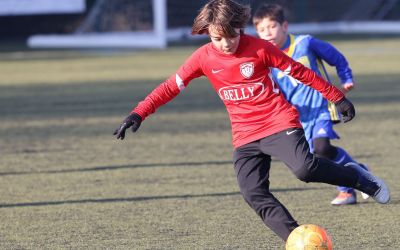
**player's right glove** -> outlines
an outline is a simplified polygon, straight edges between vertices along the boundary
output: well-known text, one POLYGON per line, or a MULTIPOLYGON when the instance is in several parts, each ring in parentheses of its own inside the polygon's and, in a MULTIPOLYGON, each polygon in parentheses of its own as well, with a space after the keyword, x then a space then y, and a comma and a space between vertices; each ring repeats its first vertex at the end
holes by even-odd
POLYGON ((140 126, 142 121, 142 117, 139 115, 135 113, 131 113, 130 115, 126 117, 120 126, 114 131, 113 135, 117 135, 117 139, 119 139, 123 140, 125 137, 125 132, 130 126, 133 133, 137 131, 140 126))
POLYGON ((336 106, 339 112, 342 114, 343 118, 342 118, 345 123, 353 119, 355 115, 355 110, 354 106, 348 99, 344 97, 344 98, 335 103, 336 106))

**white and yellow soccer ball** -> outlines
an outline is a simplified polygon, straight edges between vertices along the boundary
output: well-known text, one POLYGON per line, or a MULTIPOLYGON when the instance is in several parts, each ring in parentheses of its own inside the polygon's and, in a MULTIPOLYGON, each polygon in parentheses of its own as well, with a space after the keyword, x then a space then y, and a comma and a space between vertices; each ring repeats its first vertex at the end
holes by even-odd
POLYGON ((332 241, 330 235, 321 227, 316 225, 310 224, 305 224, 307 225, 302 225, 293 230, 289 236, 286 242, 286 250, 332 250, 333 248, 332 241))

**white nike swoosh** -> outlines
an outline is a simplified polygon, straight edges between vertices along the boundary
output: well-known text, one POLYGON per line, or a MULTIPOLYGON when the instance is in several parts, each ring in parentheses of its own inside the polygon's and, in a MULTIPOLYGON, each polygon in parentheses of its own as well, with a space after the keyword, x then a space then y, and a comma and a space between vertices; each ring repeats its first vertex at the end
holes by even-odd
POLYGON ((225 69, 221 69, 217 70, 212 69, 212 73, 215 74, 224 70, 225 69))
POLYGON ((298 130, 294 130, 292 131, 288 132, 290 131, 286 131, 286 134, 289 135, 290 135, 297 131, 298 130))

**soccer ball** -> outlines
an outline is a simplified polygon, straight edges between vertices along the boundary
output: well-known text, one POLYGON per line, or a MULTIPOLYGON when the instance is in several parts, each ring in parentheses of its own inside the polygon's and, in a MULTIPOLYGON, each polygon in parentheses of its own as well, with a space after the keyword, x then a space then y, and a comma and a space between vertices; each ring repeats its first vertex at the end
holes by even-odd
POLYGON ((316 225, 308 224, 306 225, 302 225, 294 229, 289 236, 286 242, 286 250, 333 250, 331 238, 323 228, 316 225))

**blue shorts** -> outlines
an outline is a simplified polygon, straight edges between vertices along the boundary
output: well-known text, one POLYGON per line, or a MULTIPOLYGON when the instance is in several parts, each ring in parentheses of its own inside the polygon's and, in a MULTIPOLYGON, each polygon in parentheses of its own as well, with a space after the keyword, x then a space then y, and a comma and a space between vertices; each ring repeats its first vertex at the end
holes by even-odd
POLYGON ((303 128, 305 133, 305 135, 310 147, 310 151, 313 152, 313 139, 317 138, 326 137, 330 139, 338 139, 340 138, 338 134, 333 130, 333 122, 330 120, 320 120, 315 123, 302 123, 303 128))

